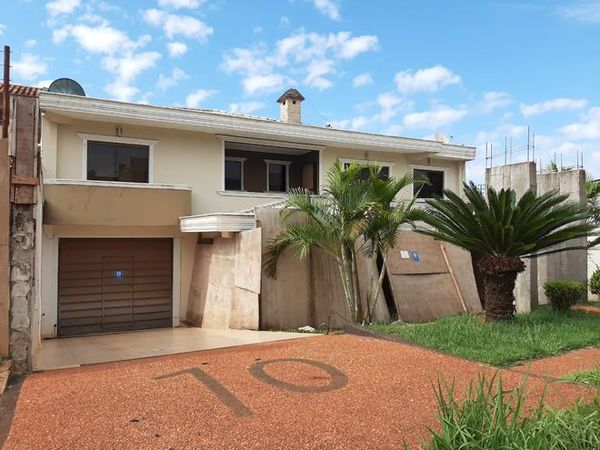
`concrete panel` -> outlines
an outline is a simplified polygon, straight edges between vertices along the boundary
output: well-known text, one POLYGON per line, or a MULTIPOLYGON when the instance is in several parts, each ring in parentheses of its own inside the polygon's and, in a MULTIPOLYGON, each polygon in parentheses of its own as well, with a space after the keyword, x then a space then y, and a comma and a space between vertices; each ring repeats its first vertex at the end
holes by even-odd
MULTIPOLYGON (((539 300, 540 304, 547 304, 548 300, 544 291, 544 283, 549 280, 564 280, 580 282, 587 287, 588 277, 587 268, 588 270, 587 251, 583 250, 573 250, 540 257, 537 262, 538 268, 538 276, 537 283, 539 300)), ((582 203, 586 202, 585 181, 585 170, 570 170, 551 173, 539 174, 537 179, 538 193, 542 193, 557 189, 560 193, 568 194, 571 201, 582 203)), ((587 244, 586 237, 569 241, 558 247, 563 248, 574 246, 583 246, 587 244)))
POLYGON ((471 254, 467 251, 454 245, 447 243, 443 243, 450 264, 457 281, 459 288, 469 312, 478 313, 482 311, 481 304, 477 288, 472 266, 471 254))
POLYGON ((440 247, 440 242, 429 237, 412 231, 407 231, 399 234, 394 249, 388 254, 387 265, 389 273, 394 274, 418 274, 447 273, 448 269, 444 262, 440 247), (404 250, 408 251, 410 256, 408 259, 401 259, 401 252, 404 250), (414 251, 418 252, 419 262, 414 261, 411 254, 414 251))
POLYGON ((310 265, 310 271, 314 304, 314 325, 328 324, 332 327, 341 327, 350 319, 347 308, 344 291, 338 266, 335 260, 320 250, 316 249, 311 252, 310 265))
POLYGON ((258 306, 259 298, 259 294, 240 288, 235 287, 233 290, 233 296, 231 302, 229 328, 236 329, 248 329, 257 330, 259 326, 259 310, 258 306))
POLYGON ((238 237, 238 247, 236 255, 235 286, 255 293, 260 294, 261 283, 262 245, 261 241, 262 231, 259 228, 241 232, 238 237))
MULTIPOLYGON (((260 311, 260 329, 281 328, 292 328, 312 323, 311 306, 311 298, 310 263, 309 259, 299 261, 294 251, 290 251, 283 254, 278 263, 276 279, 267 277, 264 273, 261 278, 260 311)), ((258 207, 256 211, 256 218, 259 223, 262 234, 262 248, 264 254, 269 241, 283 229, 279 215, 280 210, 272 208, 266 208, 258 207)))
MULTIPOLYGON (((368 285, 370 282, 372 274, 377 279, 379 275, 376 265, 376 261, 367 257, 360 252, 357 256, 357 268, 362 302, 366 310, 366 294, 368 285)), ((379 293, 374 313, 374 320, 380 322, 389 322, 390 318, 390 314, 386 302, 383 290, 382 288, 379 293)))
POLYGON ((455 290, 449 273, 444 274, 439 273, 435 274, 403 275, 391 275, 390 279, 399 317, 403 321, 430 321, 444 316, 460 314, 464 312, 462 306, 455 290))
POLYGON ((527 191, 531 189, 536 189, 536 164, 533 162, 520 163, 494 167, 486 169, 486 185, 497 190, 511 188, 515 190, 518 196, 522 195, 527 191))
POLYGON ((235 239, 215 239, 212 245, 198 244, 196 251, 196 257, 188 306, 188 319, 198 326, 209 328, 229 328, 234 285, 234 275, 236 244, 235 239))

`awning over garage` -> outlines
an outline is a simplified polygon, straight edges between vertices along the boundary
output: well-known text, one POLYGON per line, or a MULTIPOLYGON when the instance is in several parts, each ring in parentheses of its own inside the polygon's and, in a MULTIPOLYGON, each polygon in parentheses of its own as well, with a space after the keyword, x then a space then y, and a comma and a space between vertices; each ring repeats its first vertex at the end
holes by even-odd
POLYGON ((254 212, 242 212, 238 213, 214 213, 180 217, 180 226, 182 232, 239 232, 249 230, 256 228, 256 221, 254 212))

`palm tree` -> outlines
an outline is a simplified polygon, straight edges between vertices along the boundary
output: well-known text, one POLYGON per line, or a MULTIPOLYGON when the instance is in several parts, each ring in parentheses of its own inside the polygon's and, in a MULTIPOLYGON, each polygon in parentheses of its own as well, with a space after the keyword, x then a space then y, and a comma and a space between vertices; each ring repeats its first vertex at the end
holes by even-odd
POLYGON ((515 313, 513 292, 517 275, 525 269, 524 257, 533 257, 580 247, 558 248, 554 246, 575 238, 585 237, 594 228, 589 220, 591 216, 590 210, 584 205, 567 201, 568 196, 552 191, 538 196, 535 192, 530 190, 518 199, 513 189, 496 190, 489 188, 485 197, 473 183, 464 183, 464 192, 467 202, 451 191, 444 191, 445 198, 428 199, 428 212, 423 221, 432 228, 422 227, 417 231, 435 238, 449 242, 479 255, 478 267, 484 277, 484 292, 487 321, 512 319, 515 313))
POLYGON ((416 182, 412 174, 406 174, 398 179, 391 177, 381 178, 378 166, 370 166, 368 187, 371 193, 371 197, 377 202, 376 210, 371 211, 367 228, 364 233, 365 253, 372 265, 371 276, 366 292, 366 320, 372 322, 386 272, 386 263, 389 251, 394 247, 397 237, 403 226, 408 225, 414 227, 415 222, 422 219, 424 214, 423 210, 415 207, 416 196, 411 195, 409 199, 396 200, 400 191, 416 182), (380 255, 382 259, 381 269, 379 268, 378 259, 380 255))
POLYGON ((297 249, 297 256, 301 259, 309 255, 311 248, 318 248, 335 259, 338 265, 346 299, 347 307, 353 321, 361 322, 364 318, 364 314, 359 291, 356 259, 358 238, 367 230, 369 217, 367 212, 378 207, 373 201, 366 181, 360 176, 364 167, 353 163, 348 169, 337 161, 327 174, 327 184, 321 196, 312 196, 309 190, 301 189, 292 189, 281 214, 284 230, 271 241, 267 249, 264 264, 267 275, 275 277, 278 260, 282 253, 289 249, 297 249))

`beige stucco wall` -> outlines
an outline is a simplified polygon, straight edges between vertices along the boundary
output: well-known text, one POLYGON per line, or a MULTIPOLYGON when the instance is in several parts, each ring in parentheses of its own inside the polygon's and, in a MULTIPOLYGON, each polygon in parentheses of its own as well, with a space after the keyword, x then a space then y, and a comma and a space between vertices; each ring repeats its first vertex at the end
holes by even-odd
MULTIPOLYGON (((387 152, 367 152, 338 148, 328 148, 322 152, 321 163, 322 161, 322 175, 321 179, 324 181, 326 172, 334 163, 338 159, 346 159, 362 161, 371 161, 383 163, 389 163, 391 166, 391 175, 395 177, 400 177, 412 171, 412 166, 428 166, 435 170, 436 168, 444 169, 445 173, 445 187, 452 190, 457 191, 461 190, 461 184, 463 180, 464 168, 465 163, 451 160, 444 160, 426 157, 416 154, 406 154, 387 152)), ((404 193, 408 195, 412 194, 410 188, 404 193)))
MULTIPOLYGON (((223 152, 221 139, 217 136, 204 133, 126 125, 122 127, 124 137, 154 140, 159 141, 154 148, 152 163, 155 183, 178 184, 192 186, 191 213, 196 214, 215 212, 226 212, 269 203, 278 200, 276 196, 259 195, 255 196, 241 196, 230 193, 223 195, 223 152)), ((43 121, 42 162, 45 179, 84 179, 83 155, 84 149, 83 142, 77 133, 114 136, 116 124, 62 119, 51 115, 46 115, 43 121)), ((400 176, 410 170, 411 164, 446 168, 446 187, 455 190, 459 190, 464 172, 464 163, 450 160, 441 160, 414 155, 388 152, 367 152, 329 147, 321 151, 321 180, 337 158, 378 161, 393 163, 392 172, 393 176, 400 176)))

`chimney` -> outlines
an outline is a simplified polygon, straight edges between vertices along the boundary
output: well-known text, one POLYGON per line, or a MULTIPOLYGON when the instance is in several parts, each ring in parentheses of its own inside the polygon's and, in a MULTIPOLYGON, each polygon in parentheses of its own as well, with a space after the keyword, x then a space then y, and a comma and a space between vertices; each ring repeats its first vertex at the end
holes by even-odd
POLYGON ((305 99, 299 91, 295 89, 288 89, 285 93, 281 95, 277 101, 280 105, 280 121, 286 123, 301 124, 301 103, 305 99))

